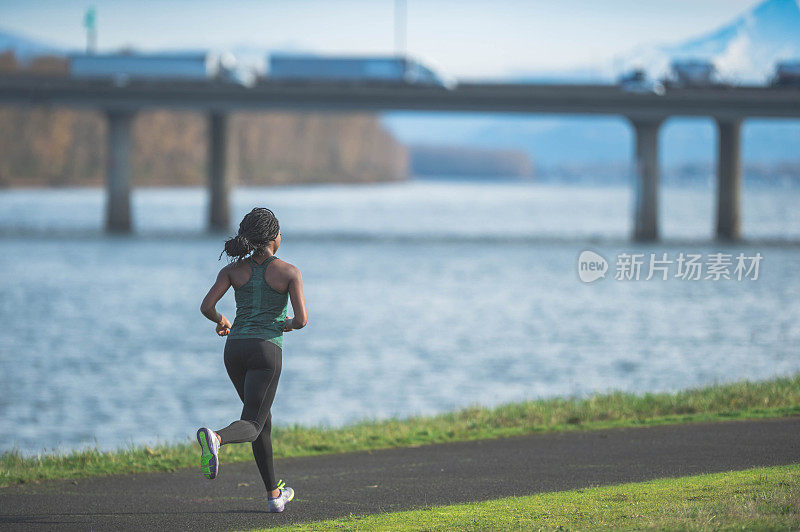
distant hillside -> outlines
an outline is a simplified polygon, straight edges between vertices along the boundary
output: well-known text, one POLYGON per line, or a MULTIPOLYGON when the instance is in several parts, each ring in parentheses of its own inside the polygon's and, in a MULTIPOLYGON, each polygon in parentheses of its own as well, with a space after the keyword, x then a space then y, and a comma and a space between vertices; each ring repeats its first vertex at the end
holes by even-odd
MULTIPOLYGON (((230 125, 231 153, 231 171, 239 183, 254 185, 308 182, 367 182, 405 179, 407 174, 407 152, 379 123, 373 115, 358 115, 266 113, 260 114, 234 115, 230 125)), ((65 186, 98 185, 103 182, 106 156, 105 122, 99 113, 69 110, 0 108, 0 186, 65 186)), ((206 181, 207 150, 206 119, 200 113, 155 111, 139 113, 134 126, 132 180, 135 185, 203 185, 206 181)))
MULTIPOLYGON (((384 118, 387 127, 400 141, 410 144, 444 143, 480 149, 504 149, 525 151, 537 166, 537 170, 552 166, 577 164, 608 163, 626 163, 632 161, 633 133, 630 125, 624 118, 604 117, 510 117, 506 115, 468 116, 464 118, 427 116, 417 113, 407 115, 395 113, 384 118)), ((745 121, 742 134, 744 162, 762 165, 781 165, 800 161, 800 120, 753 119, 745 121)), ((669 119, 661 128, 661 160, 666 169, 687 163, 712 162, 716 155, 716 131, 711 118, 678 118, 669 119)))
MULTIPOLYGON (((367 182, 405 179, 407 175, 408 156, 404 147, 398 143, 374 115, 351 113, 243 113, 231 115, 229 138, 231 142, 231 172, 244 184, 281 184, 303 182, 367 182)), ((103 182, 105 158, 105 121, 99 113, 65 109, 0 107, 0 186, 52 186, 97 185, 103 182)), ((132 179, 135 185, 200 185, 206 182, 207 122, 203 114, 187 112, 150 111, 138 114, 134 127, 132 179)), ((0 75, 13 75, 21 70, 42 75, 66 76, 66 60, 55 56, 34 57, 24 64, 11 52, 0 53, 0 75)))
POLYGON ((533 173, 532 164, 528 155, 523 152, 515 150, 495 150, 448 146, 414 145, 409 148, 411 174, 418 176, 495 176, 518 177, 531 177, 533 173))
POLYGON ((0 52, 9 51, 13 51, 15 55, 22 63, 26 63, 32 58, 36 56, 49 55, 64 55, 66 51, 56 46, 45 43, 22 36, 0 29, 0 52))

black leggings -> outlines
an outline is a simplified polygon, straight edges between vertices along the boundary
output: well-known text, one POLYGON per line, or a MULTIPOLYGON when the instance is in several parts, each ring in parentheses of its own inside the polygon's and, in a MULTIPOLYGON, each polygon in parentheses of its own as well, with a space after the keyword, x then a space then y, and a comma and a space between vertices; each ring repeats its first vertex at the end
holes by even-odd
POLYGON ((227 339, 224 351, 224 361, 228 374, 244 404, 240 420, 235 421, 225 428, 217 431, 221 439, 221 444, 252 442, 252 450, 266 488, 271 491, 277 488, 273 464, 271 437, 271 408, 275 395, 281 370, 282 352, 281 348, 269 341, 257 339, 227 339))

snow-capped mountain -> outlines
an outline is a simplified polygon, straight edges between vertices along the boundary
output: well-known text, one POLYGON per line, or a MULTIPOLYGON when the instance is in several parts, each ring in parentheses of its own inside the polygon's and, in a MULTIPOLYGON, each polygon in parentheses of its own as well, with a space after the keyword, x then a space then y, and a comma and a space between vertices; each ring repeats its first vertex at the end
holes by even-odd
POLYGON ((695 59, 711 61, 717 68, 720 79, 732 83, 763 83, 772 77, 777 61, 800 59, 800 0, 766 0, 725 25, 686 41, 676 43, 644 44, 609 60, 560 70, 512 72, 506 77, 515 82, 549 83, 613 83, 624 73, 634 69, 644 69, 652 79, 660 79, 668 75, 670 63, 674 60, 695 59))
MULTIPOLYGON (((701 59, 713 61, 722 80, 734 83, 763 83, 773 76, 776 61, 800 58, 800 7, 797 0, 766 0, 731 22, 713 31, 681 43, 642 46, 605 63, 560 72, 516 74, 509 77, 516 82, 546 82, 575 83, 598 82, 613 83, 620 74, 634 68, 644 68, 653 79, 661 78, 668 72, 670 61, 678 59, 701 59)), ((524 149, 539 165, 625 161, 630 158, 630 128, 620 119, 595 117, 554 117, 538 118, 483 115, 429 117, 419 113, 394 113, 386 116, 385 122, 400 140, 409 143, 434 143, 482 147, 524 149)), ((800 125, 797 121, 750 123, 745 130, 745 154, 748 162, 764 163, 795 160, 800 149, 800 125)), ((663 162, 668 166, 690 161, 712 161, 715 133, 709 121, 675 119, 665 128, 663 162)))
POLYGON ((612 69, 617 73, 634 68, 644 68, 651 77, 659 78, 667 74, 670 61, 678 59, 700 59, 713 61, 721 78, 734 83, 763 83, 773 75, 776 63, 783 60, 800 59, 800 7, 797 0, 767 0, 731 22, 709 33, 682 43, 650 46, 642 46, 614 60, 612 69))

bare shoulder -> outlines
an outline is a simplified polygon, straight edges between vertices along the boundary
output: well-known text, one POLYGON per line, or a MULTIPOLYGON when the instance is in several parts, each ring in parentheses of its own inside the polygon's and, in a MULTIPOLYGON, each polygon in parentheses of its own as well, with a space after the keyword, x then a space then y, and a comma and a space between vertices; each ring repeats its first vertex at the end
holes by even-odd
POLYGON ((222 267, 219 273, 221 275, 231 277, 231 275, 235 275, 243 270, 247 269, 246 263, 241 260, 235 260, 222 267))
POLYGON ((280 259, 275 259, 274 264, 275 268, 286 278, 291 279, 297 278, 301 276, 299 268, 292 264, 288 262, 284 261, 280 259))
POLYGON ((220 269, 220 274, 229 274, 242 266, 242 261, 236 260, 229 263, 224 266, 220 269))
POLYGON ((219 270, 219 275, 221 276, 225 275, 229 275, 232 270, 232 267, 234 263, 229 263, 225 265, 219 270))

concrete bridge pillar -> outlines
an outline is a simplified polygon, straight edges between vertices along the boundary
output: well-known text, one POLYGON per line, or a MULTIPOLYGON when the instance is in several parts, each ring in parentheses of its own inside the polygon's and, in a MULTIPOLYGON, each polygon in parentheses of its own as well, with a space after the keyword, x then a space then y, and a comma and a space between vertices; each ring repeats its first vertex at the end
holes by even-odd
POLYGON ((135 114, 131 111, 110 110, 106 112, 107 126, 107 164, 106 187, 106 230, 112 232, 123 233, 131 231, 130 164, 131 127, 135 114))
POLYGON ((635 132, 635 171, 634 210, 634 223, 633 238, 638 241, 650 241, 657 240, 659 236, 658 221, 659 156, 658 151, 659 131, 663 118, 629 118, 635 132))
POLYGON ((209 116, 209 217, 209 230, 213 232, 224 232, 230 230, 230 207, 229 203, 230 185, 227 169, 227 154, 228 146, 227 133, 228 115, 212 111, 209 116))
POLYGON ((742 120, 738 118, 728 118, 724 119, 716 118, 718 132, 717 185, 717 202, 716 235, 718 239, 727 240, 733 240, 741 238, 741 215, 740 211, 742 178, 741 159, 741 126, 742 120))

